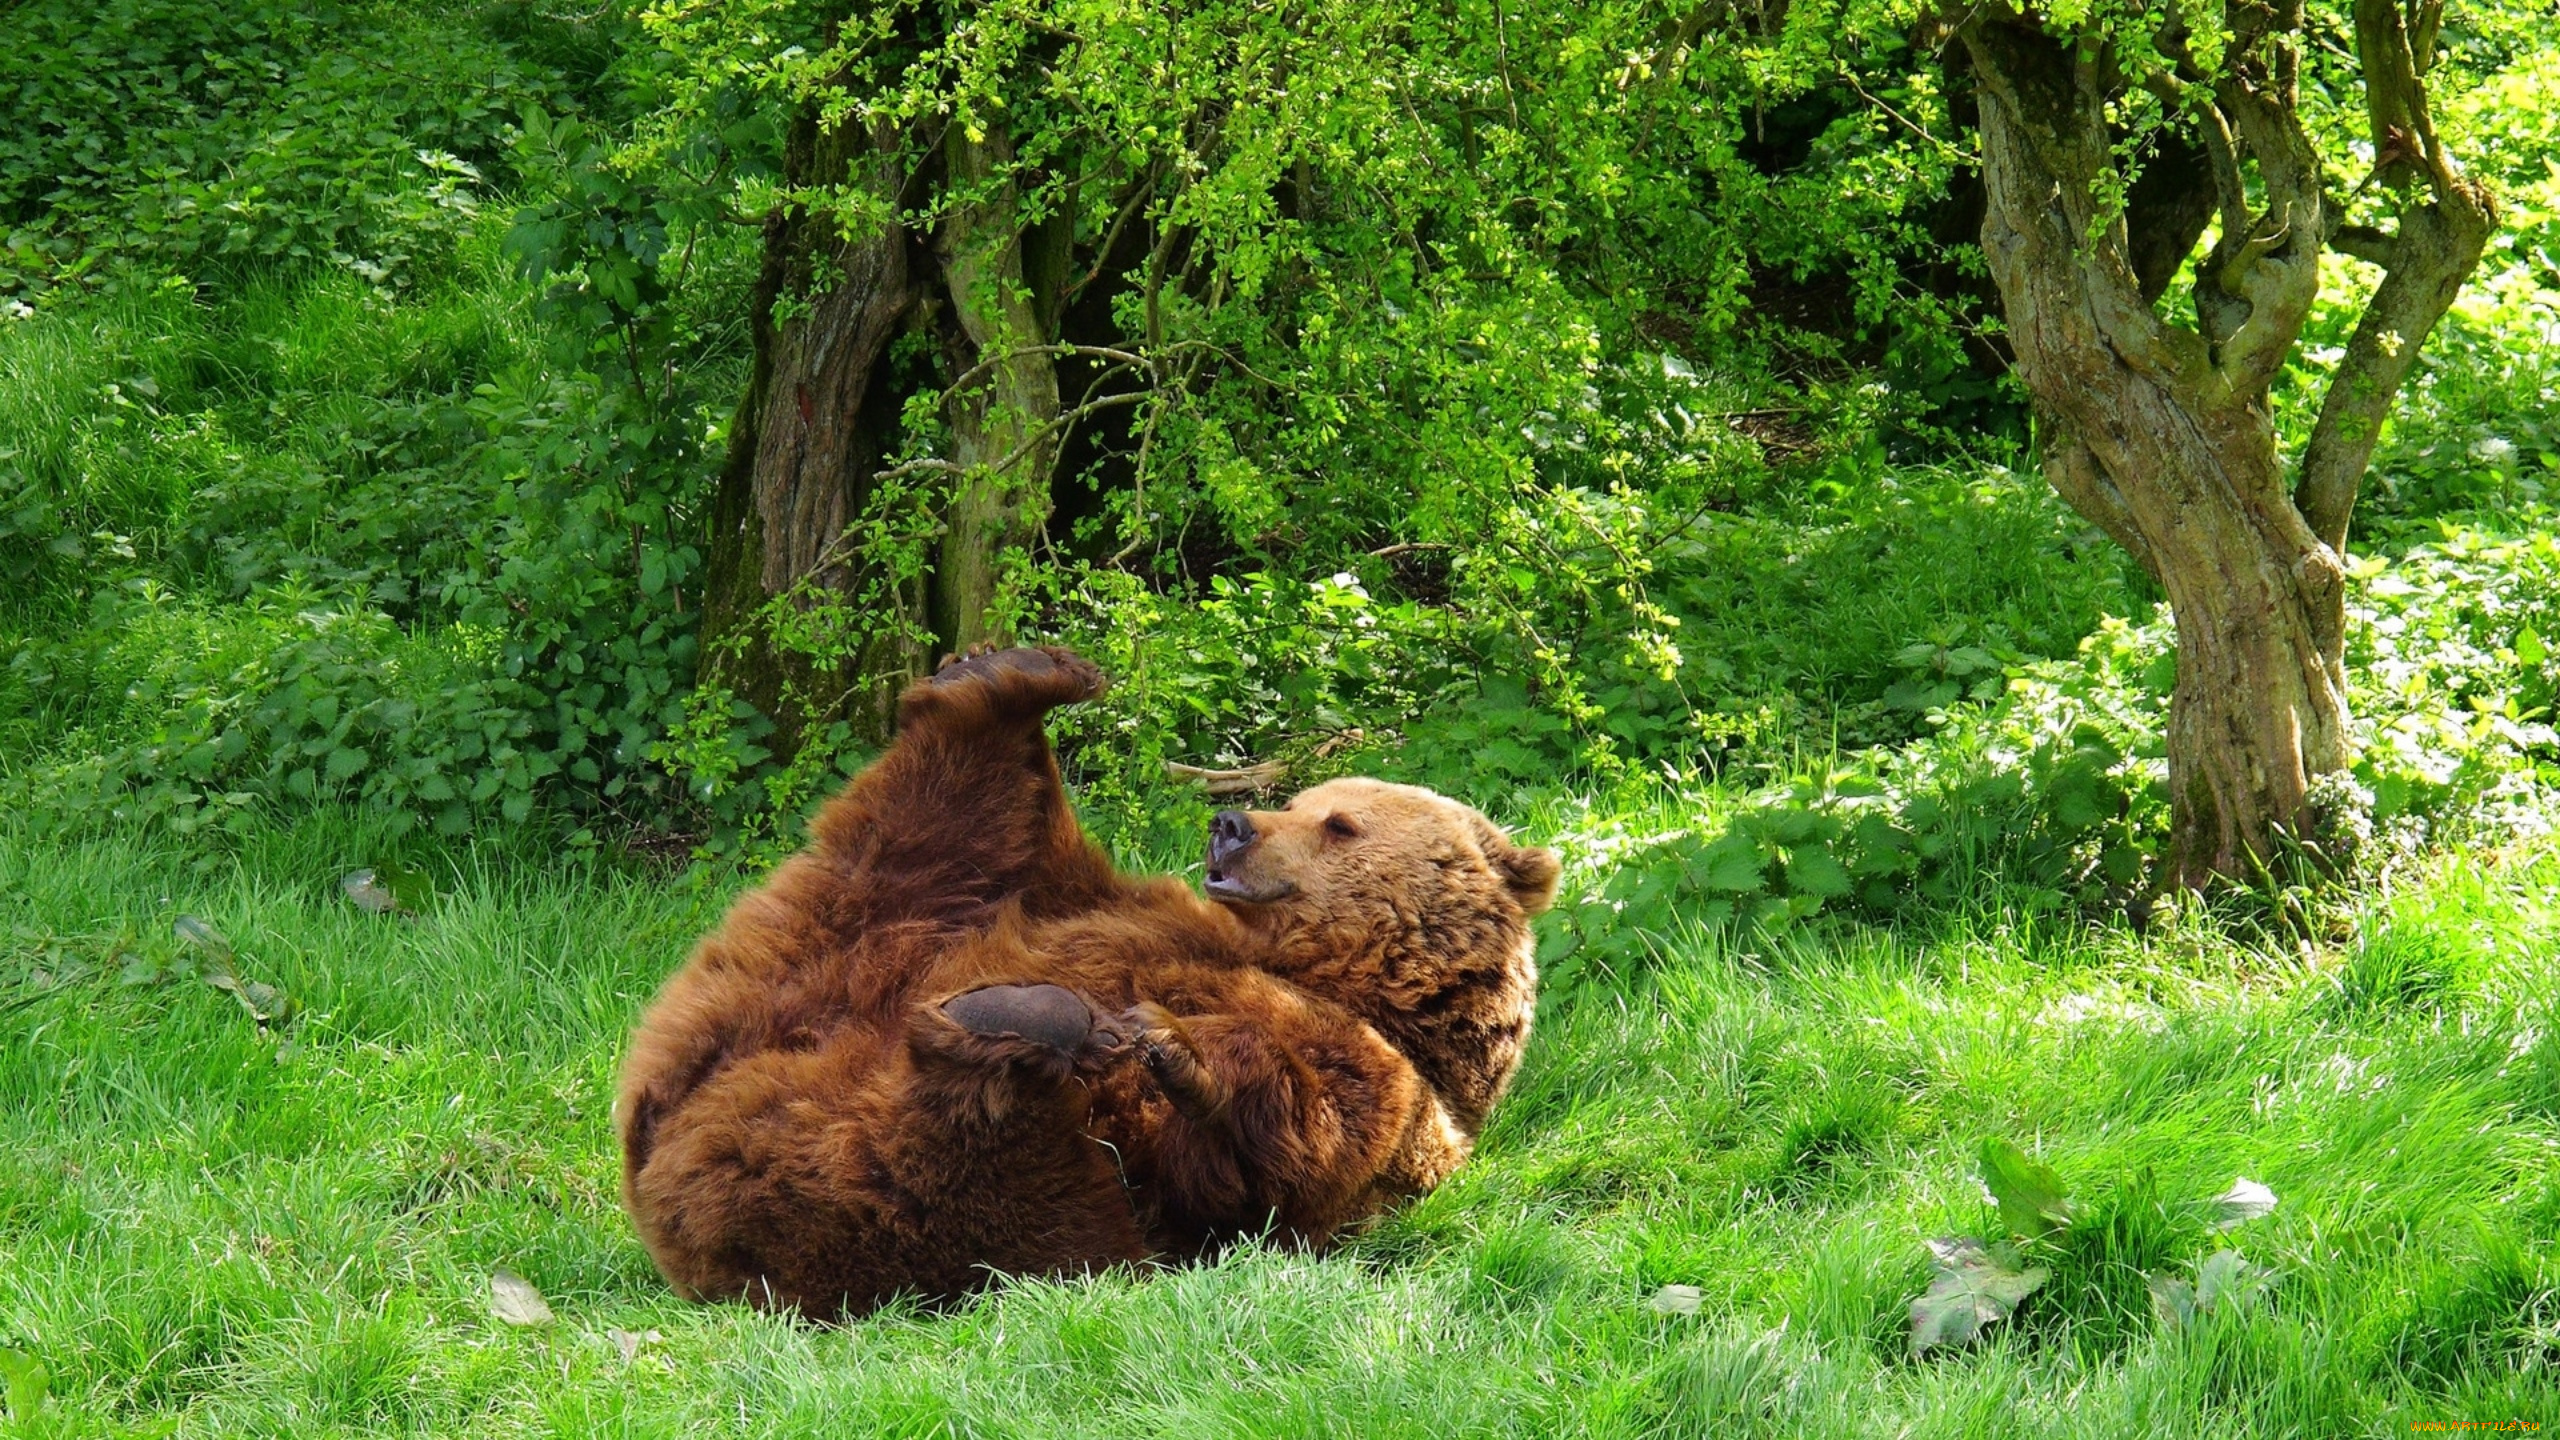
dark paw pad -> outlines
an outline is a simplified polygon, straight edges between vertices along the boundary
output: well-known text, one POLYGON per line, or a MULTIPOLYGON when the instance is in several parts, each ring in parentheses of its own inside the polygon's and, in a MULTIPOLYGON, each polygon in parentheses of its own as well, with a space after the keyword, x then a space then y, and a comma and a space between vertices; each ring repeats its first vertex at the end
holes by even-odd
POLYGON ((990 644, 980 644, 962 655, 946 656, 932 678, 935 685, 951 685, 982 678, 992 679, 1009 674, 1029 679, 1044 678, 1058 667, 1044 650, 1025 647, 999 649, 990 644))
POLYGON ((1095 1027, 1093 1009, 1077 994, 1058 985, 996 985, 958 995, 942 1006, 944 1015, 964 1028, 984 1037, 1012 1036, 1072 1053, 1082 1048, 1095 1027))
POLYGON ((980 642, 962 653, 942 655, 931 678, 937 683, 951 683, 977 675, 989 673, 991 667, 986 663, 1003 648, 992 642, 980 642))
POLYGON ((1064 647, 1017 647, 1000 649, 980 645, 964 656, 947 657, 930 682, 937 687, 981 679, 993 682, 1014 681, 1056 702, 1091 698, 1105 687, 1099 669, 1064 647))

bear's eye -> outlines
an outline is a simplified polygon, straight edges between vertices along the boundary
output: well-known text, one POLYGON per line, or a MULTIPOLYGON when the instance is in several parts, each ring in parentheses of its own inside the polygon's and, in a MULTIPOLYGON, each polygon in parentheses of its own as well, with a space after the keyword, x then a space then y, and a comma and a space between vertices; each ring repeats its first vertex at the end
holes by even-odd
POLYGON ((1347 816, 1337 813, 1328 816, 1322 825, 1327 835, 1334 838, 1346 840, 1358 838, 1362 832, 1357 824, 1347 816))

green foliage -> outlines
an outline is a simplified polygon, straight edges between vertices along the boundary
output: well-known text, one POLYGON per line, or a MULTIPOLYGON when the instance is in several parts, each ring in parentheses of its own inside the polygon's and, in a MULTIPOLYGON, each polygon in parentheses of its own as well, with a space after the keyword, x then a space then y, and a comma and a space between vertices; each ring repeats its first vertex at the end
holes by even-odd
MULTIPOLYGON (((757 217, 786 200, 865 224, 896 203, 925 231, 964 196, 778 189, 782 131, 804 103, 856 112, 922 159, 925 115, 1006 127, 1025 221, 1155 257, 1084 278, 1078 320, 1139 356, 1136 402, 1090 430, 1043 544, 1016 559, 1003 603, 1019 629, 1094 652, 1121 686, 1061 734, 1072 776, 1110 834, 1187 846, 1199 809, 1163 768, 1280 762, 1294 783, 1352 767, 1436 785, 1508 812, 1560 784, 1611 797, 1684 796, 1682 823, 1624 845, 1550 941, 1620 971, 1682 928, 1960 904, 1992 874, 2026 907, 2110 909, 2135 893, 2157 843, 2165 631, 2146 580, 2043 490, 1953 348, 1969 319, 1945 277, 1974 263, 1931 238, 1957 135, 1934 58, 1893 14, 1468 9, 1417 19, 1361 6, 1162 12, 1019 0, 953 16, 892 5, 831 33, 811 6, 661 6, 583 16, 515 4, 172 7, 16 7, 6 73, 46 121, 0 147, 15 287, 34 312, 0 327, 0 557, 25 582, 0 598, 0 787, 57 819, 134 813, 238 831, 252 810, 351 798, 454 830, 535 821, 570 838, 654 825, 771 855, 862 752, 834 719, 784 731, 721 688, 693 692, 712 482, 745 366, 757 217)), ((2347 839, 2509 803, 2549 764, 2549 555, 2516 534, 2543 488, 2553 277, 2535 32, 2499 10, 2457 24, 2437 87, 2520 220, 2434 346, 2378 459, 2352 669, 2374 742, 2333 805, 2347 839)), ((841 661, 903 611, 877 589, 784 597, 764 617, 779 649, 841 661)), ((843 543, 912 583, 938 543, 937 481, 889 482, 843 543)), ((2303 365, 2340 340, 2363 274, 2344 263, 2303 365)), ((926 384, 892 458, 931 461, 945 443, 926 384)), ((898 363, 930 372, 934 340, 919 331, 898 363)))
MULTIPOLYGON (((13 1433, 745 1433, 1976 1434, 2350 1433, 2452 1414, 2550 1414, 2556 1329, 2552 864, 2535 834, 2560 775, 2560 546, 2553 541, 2556 115, 2546 16, 2492 7, 2449 16, 2438 117, 2513 222, 2426 354, 2368 480, 2352 580, 2349 673, 2363 754, 2299 844, 2319 862, 2391 875, 2364 911, 2271 946, 2212 909, 2153 907, 2141 935, 2082 918, 2135 913, 2164 824, 2160 735, 2175 665, 2157 593, 2035 480, 2013 400, 1964 360, 1966 254, 1932 239, 1957 137, 1932 48, 1894 8, 1108 6, 1082 0, 845 7, 21 0, 0 17, 0 215, 0 1373, 13 1433), (818 1330, 671 1300, 618 1213, 608 1112, 616 1037, 740 876, 617 865, 583 843, 672 830, 765 861, 861 753, 836 727, 779 756, 773 719, 693 677, 712 481, 744 383, 759 219, 786 198, 862 221, 877 193, 781 194, 784 124, 813 99, 855 123, 1005 123, 1028 219, 1134 249, 1077 292, 1084 324, 1143 351, 1146 398, 1095 424, 1005 602, 1024 632, 1084 647, 1119 684, 1057 725, 1080 806, 1136 864, 1179 869, 1213 804, 1164 765, 1381 773, 1459 792, 1567 856, 1535 1048, 1468 1168, 1328 1261, 1253 1247, 1187 1272, 1018 1286, 958 1312, 818 1330), (522 1275, 558 1317, 539 1331, 491 1322, 492 1275, 522 1275)), ((818 655, 881 623, 875 595, 793 596, 769 628, 818 655)), ((890 494, 849 541, 915 568, 936 538, 930 483, 890 494)), ((2278 415, 2331 360, 2370 272, 2338 260, 2278 415)), ((2361 123, 2322 48, 2305 80, 2341 148, 2361 123)), ((914 417, 894 459, 936 459, 948 437, 914 417)), ((926 229, 957 197, 928 183, 899 200, 926 229)))
MULTIPOLYGON (((2028 911, 2122 907, 2152 872, 2168 824, 2162 737, 2175 671, 2165 608, 2141 626, 2106 620, 2069 661, 2015 661, 1995 698, 1959 698, 1928 713, 1929 734, 1898 747, 1877 747, 1739 798, 1663 834, 1611 841, 1585 858, 1591 883, 1547 924, 1545 956, 1569 984, 1593 964, 1612 976, 1642 963, 1682 928, 1745 922, 1780 928, 1830 908, 1889 918, 1916 904, 1943 908, 1998 882, 2003 903, 2028 911)), ((2560 776, 2560 735, 2553 727, 2556 661, 2541 634, 2560 630, 2560 543, 2541 525, 2511 536, 2446 526, 2437 541, 2359 564, 2350 608, 2349 672, 2362 749, 2351 773, 2323 791, 2321 831, 2297 839, 2332 870, 2380 863, 2429 837, 2526 825, 2560 776)), ((1904 652, 1928 665, 1941 648, 1919 641, 1904 652)))
MULTIPOLYGON (((646 424, 614 424, 615 391, 517 377, 517 389, 494 384, 357 403, 342 424, 299 436, 345 466, 335 484, 289 463, 243 470, 193 497, 208 525, 159 538, 182 553, 200 535, 194 598, 161 582, 131 553, 93 557, 70 600, 85 609, 82 627, 21 646, 13 669, 18 683, 45 692, 65 727, 21 781, 27 803, 62 814, 107 806, 169 817, 189 829, 265 798, 286 802, 357 796, 458 831, 482 816, 523 821, 559 775, 593 803, 619 804, 664 785, 645 755, 689 680, 692 636, 680 593, 695 551, 666 541, 667 504, 638 478, 665 473, 625 458, 648 444, 646 424)), ((153 416, 166 431, 204 433, 209 415, 153 416)))
MULTIPOLYGON (((576 126, 528 107, 524 127, 487 118, 510 169, 562 197, 515 228, 502 261, 495 221, 465 219, 443 237, 445 274, 393 294, 381 278, 280 263, 207 298, 172 283, 49 308, 0 331, 13 445, 0 456, 0 554, 30 579, 0 620, 0 646, 13 656, 0 696, 20 744, 6 783, 21 804, 61 818, 130 813, 237 830, 253 807, 355 797, 451 831, 556 812, 580 841, 598 816, 676 820, 681 798, 651 756, 690 688, 701 550, 696 518, 715 406, 744 330, 731 308, 754 248, 693 212, 618 188, 576 126), (684 277, 685 296, 627 288, 633 265, 684 277), (656 219, 617 227, 609 217, 636 204, 656 219), (554 282, 527 297, 517 266, 554 282)), ((488 14, 467 10, 443 39, 464 59, 488 14)), ((347 74, 408 82, 363 64, 347 74)), ((381 124, 428 121, 399 110, 381 124)))
POLYGON ((1984 1142, 1980 1158, 1982 1183, 1996 1205, 2009 1234, 2028 1239, 2044 1239, 2071 1223, 2066 1187, 2052 1168, 2027 1156, 2014 1143, 1995 1137, 1984 1142))
POLYGON ((1910 1349, 1916 1359, 1934 1346, 1970 1344, 1986 1324, 2009 1318, 2019 1303, 2042 1287, 2050 1272, 2041 1267, 2021 1267, 2013 1248, 2004 1244, 1986 1248, 1968 1236, 1929 1242, 1934 1273, 1929 1290, 1912 1302, 1910 1349))
MULTIPOLYGON (((931 182, 947 116, 971 136, 1003 131, 1023 229, 1093 262, 1063 295, 1078 342, 1109 347, 1115 363, 1095 384, 1126 411, 1086 425, 1042 552, 1017 558, 1021 618, 1055 631, 1126 627, 1128 616, 1045 609, 1054 596, 1124 600, 1123 578, 1199 603, 1213 578, 1268 574, 1284 588, 1341 573, 1457 616, 1476 650, 1571 727, 1571 761, 1605 772, 1680 747, 1703 687, 1680 674, 1701 651, 1657 580, 1714 568, 1691 535, 1700 517, 1765 478, 1758 445, 1739 427, 1779 416, 1846 416, 1861 457, 1914 406, 1888 384, 1818 383, 1810 400, 1762 380, 1773 351, 1818 339, 1744 322, 1753 287, 1782 275, 1828 288, 1835 326, 1906 370, 1952 354, 1949 305, 1903 275, 1954 151, 1895 143, 1896 126, 1945 120, 1927 62, 1881 17, 1860 18, 1854 44, 1827 54, 1823 19, 1697 15, 1673 24, 1640 8, 1470 8, 1425 16, 1328 3, 1286 14, 1222 4, 1179 11, 1019 0, 960 14, 912 4, 878 7, 830 32, 807 7, 653 5, 645 15, 667 104, 645 119, 620 163, 638 172, 710 144, 744 109, 802 107, 857 122, 884 154, 845 183, 740 190, 757 208, 779 200, 861 235, 893 218, 918 238, 982 195, 931 182), (1801 101, 1806 111, 1774 146, 1761 107, 1801 101)), ((938 488, 883 482, 846 539, 878 582, 839 606, 792 597, 793 649, 828 660, 860 656, 909 579, 938 488)), ((892 475, 949 460, 936 381, 907 392, 892 475)), ((1865 475, 1845 459, 1834 491, 1865 475)))
POLYGON ((0 14, 0 82, 17 120, 0 139, 0 294, 36 295, 66 284, 119 277, 152 284, 168 269, 195 276, 206 266, 283 262, 342 265, 376 285, 404 287, 440 267, 477 206, 485 169, 502 158, 505 126, 520 106, 556 103, 568 86, 497 27, 499 7, 254 1, 210 6, 179 0, 32 0, 0 14))
POLYGON ((1971 1343, 1987 1323, 2008 1319, 2026 1297, 2058 1281, 2037 1318, 2045 1328, 2065 1330, 2085 1346, 2108 1351, 2128 1343, 2139 1312, 2130 1303, 2138 1281, 2158 1330, 2173 1332, 2243 1311, 2263 1298, 2277 1277, 2226 1248, 2215 1249, 2196 1264, 2193 1282, 2162 1268, 2173 1256, 2201 1241, 2206 1230, 2226 1231, 2274 1212, 2278 1201, 2270 1189, 2244 1177, 2210 1202, 2164 1201, 2156 1174, 2146 1167, 2078 1206, 2058 1171, 1995 1136, 1981 1143, 1978 1178, 2007 1238, 1988 1245, 1968 1235, 1928 1241, 1935 1271, 1930 1287, 1910 1308, 1910 1348, 1915 1358, 1934 1347, 1971 1343), (2051 1263, 2028 1266, 2028 1255, 2051 1263))

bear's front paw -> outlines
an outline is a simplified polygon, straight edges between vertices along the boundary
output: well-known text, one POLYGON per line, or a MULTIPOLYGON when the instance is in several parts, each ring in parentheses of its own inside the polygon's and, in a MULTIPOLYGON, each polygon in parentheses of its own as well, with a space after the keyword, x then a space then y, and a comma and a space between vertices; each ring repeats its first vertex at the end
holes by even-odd
POLYGON ((1203 1058, 1190 1035, 1172 1014, 1154 1002, 1140 1002, 1112 1022, 1131 1035, 1142 1065, 1176 1108, 1193 1121, 1204 1124, 1223 1123, 1231 1098, 1230 1088, 1203 1058))

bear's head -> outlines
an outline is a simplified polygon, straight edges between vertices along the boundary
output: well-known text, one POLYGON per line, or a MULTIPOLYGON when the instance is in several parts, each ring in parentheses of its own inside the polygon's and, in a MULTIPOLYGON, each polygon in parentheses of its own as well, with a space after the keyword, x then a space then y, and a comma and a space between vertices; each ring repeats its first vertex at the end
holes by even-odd
POLYGON ((1470 1132, 1516 1063, 1534 1001, 1535 973, 1529 918, 1550 907, 1558 879, 1557 858, 1547 849, 1517 846, 1478 811, 1420 787, 1349 777, 1315 786, 1274 811, 1222 811, 1212 823, 1204 890, 1266 939, 1270 969, 1367 1017, 1435 1077, 1470 1132))

